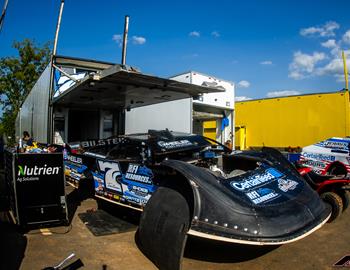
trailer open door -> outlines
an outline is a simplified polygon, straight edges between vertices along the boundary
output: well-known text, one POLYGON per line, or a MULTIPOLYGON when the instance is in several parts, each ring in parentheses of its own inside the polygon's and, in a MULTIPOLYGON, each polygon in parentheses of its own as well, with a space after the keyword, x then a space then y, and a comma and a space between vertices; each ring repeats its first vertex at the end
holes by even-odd
POLYGON ((106 114, 113 115, 113 119, 109 118, 108 122, 109 129, 113 130, 113 134, 124 134, 125 112, 135 108, 149 105, 189 98, 197 98, 204 93, 209 93, 222 92, 223 90, 181 82, 143 74, 134 70, 134 69, 119 65, 112 65, 96 72, 86 72, 84 76, 80 75, 79 79, 73 80, 70 87, 56 93, 52 100, 52 104, 56 110, 68 110, 67 118, 68 118, 67 130, 65 136, 68 142, 76 139, 84 134, 84 138, 95 136, 101 138, 108 133, 103 126, 103 122, 106 114), (79 114, 82 118, 88 118, 86 126, 83 122, 86 120, 79 120, 79 114), (91 130, 91 126, 95 126, 94 130, 96 134, 91 130), (73 131, 72 128, 78 128, 78 131, 73 131))

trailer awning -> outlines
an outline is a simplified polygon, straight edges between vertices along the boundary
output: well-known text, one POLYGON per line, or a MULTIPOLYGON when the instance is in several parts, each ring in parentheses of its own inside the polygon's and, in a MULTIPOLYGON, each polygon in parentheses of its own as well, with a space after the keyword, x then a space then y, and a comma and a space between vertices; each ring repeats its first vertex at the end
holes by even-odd
POLYGON ((224 92, 222 90, 190 84, 143 74, 125 69, 121 65, 116 65, 101 71, 95 74, 90 74, 84 77, 81 81, 77 81, 74 85, 53 99, 53 104, 60 105, 67 107, 95 108, 108 109, 128 109, 169 101, 193 97, 197 97, 203 93, 224 92))

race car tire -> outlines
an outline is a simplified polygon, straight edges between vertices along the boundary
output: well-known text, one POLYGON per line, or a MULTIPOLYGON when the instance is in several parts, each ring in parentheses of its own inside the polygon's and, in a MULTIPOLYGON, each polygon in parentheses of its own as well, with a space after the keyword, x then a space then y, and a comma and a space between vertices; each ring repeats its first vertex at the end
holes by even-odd
POLYGON ((94 181, 91 173, 89 172, 84 172, 84 178, 80 180, 79 186, 79 190, 82 197, 82 198, 86 199, 89 198, 93 198, 95 193, 94 185, 94 181))
POLYGON ((181 264, 184 250, 187 238, 187 232, 189 228, 190 220, 190 211, 188 203, 185 197, 180 192, 168 187, 159 187, 147 203, 143 212, 141 218, 137 234, 137 239, 138 245, 141 250, 159 269, 166 270, 176 270, 181 269, 181 264))
POLYGON ((341 197, 343 202, 343 212, 349 207, 350 203, 350 192, 345 190, 342 190, 340 194, 341 197))
POLYGON ((341 214, 343 210, 343 202, 341 197, 337 194, 333 192, 324 192, 326 193, 322 193, 320 196, 324 202, 328 203, 332 207, 332 211, 331 216, 327 222, 330 223, 337 219, 341 214))

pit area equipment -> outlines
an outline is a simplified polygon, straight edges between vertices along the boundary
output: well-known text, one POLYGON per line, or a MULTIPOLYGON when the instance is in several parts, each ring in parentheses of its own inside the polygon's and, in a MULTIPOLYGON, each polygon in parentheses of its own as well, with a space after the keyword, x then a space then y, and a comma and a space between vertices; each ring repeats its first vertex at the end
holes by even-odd
POLYGON ((5 177, 10 203, 10 212, 16 224, 22 227, 47 225, 52 224, 64 224, 68 223, 68 216, 65 191, 65 184, 63 158, 63 153, 18 153, 13 149, 5 149, 5 177))

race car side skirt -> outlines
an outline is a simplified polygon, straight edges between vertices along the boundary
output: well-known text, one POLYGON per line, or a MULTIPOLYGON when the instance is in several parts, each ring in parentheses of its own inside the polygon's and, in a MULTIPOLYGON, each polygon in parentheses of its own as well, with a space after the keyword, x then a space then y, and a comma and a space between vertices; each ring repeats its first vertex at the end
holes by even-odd
POLYGON ((143 209, 142 208, 134 207, 134 206, 123 203, 113 200, 107 198, 102 196, 98 195, 95 194, 95 197, 109 202, 112 203, 125 207, 139 211, 141 211, 142 213, 143 209))
POLYGON ((310 230, 296 237, 287 239, 269 240, 262 241, 254 240, 247 240, 234 238, 230 238, 218 235, 209 234, 209 233, 202 232, 192 229, 188 230, 188 235, 196 236, 196 237, 225 242, 242 244, 253 245, 260 245, 258 246, 267 245, 279 245, 291 243, 297 241, 306 237, 323 226, 328 220, 330 218, 331 214, 329 214, 328 217, 319 224, 310 230))

